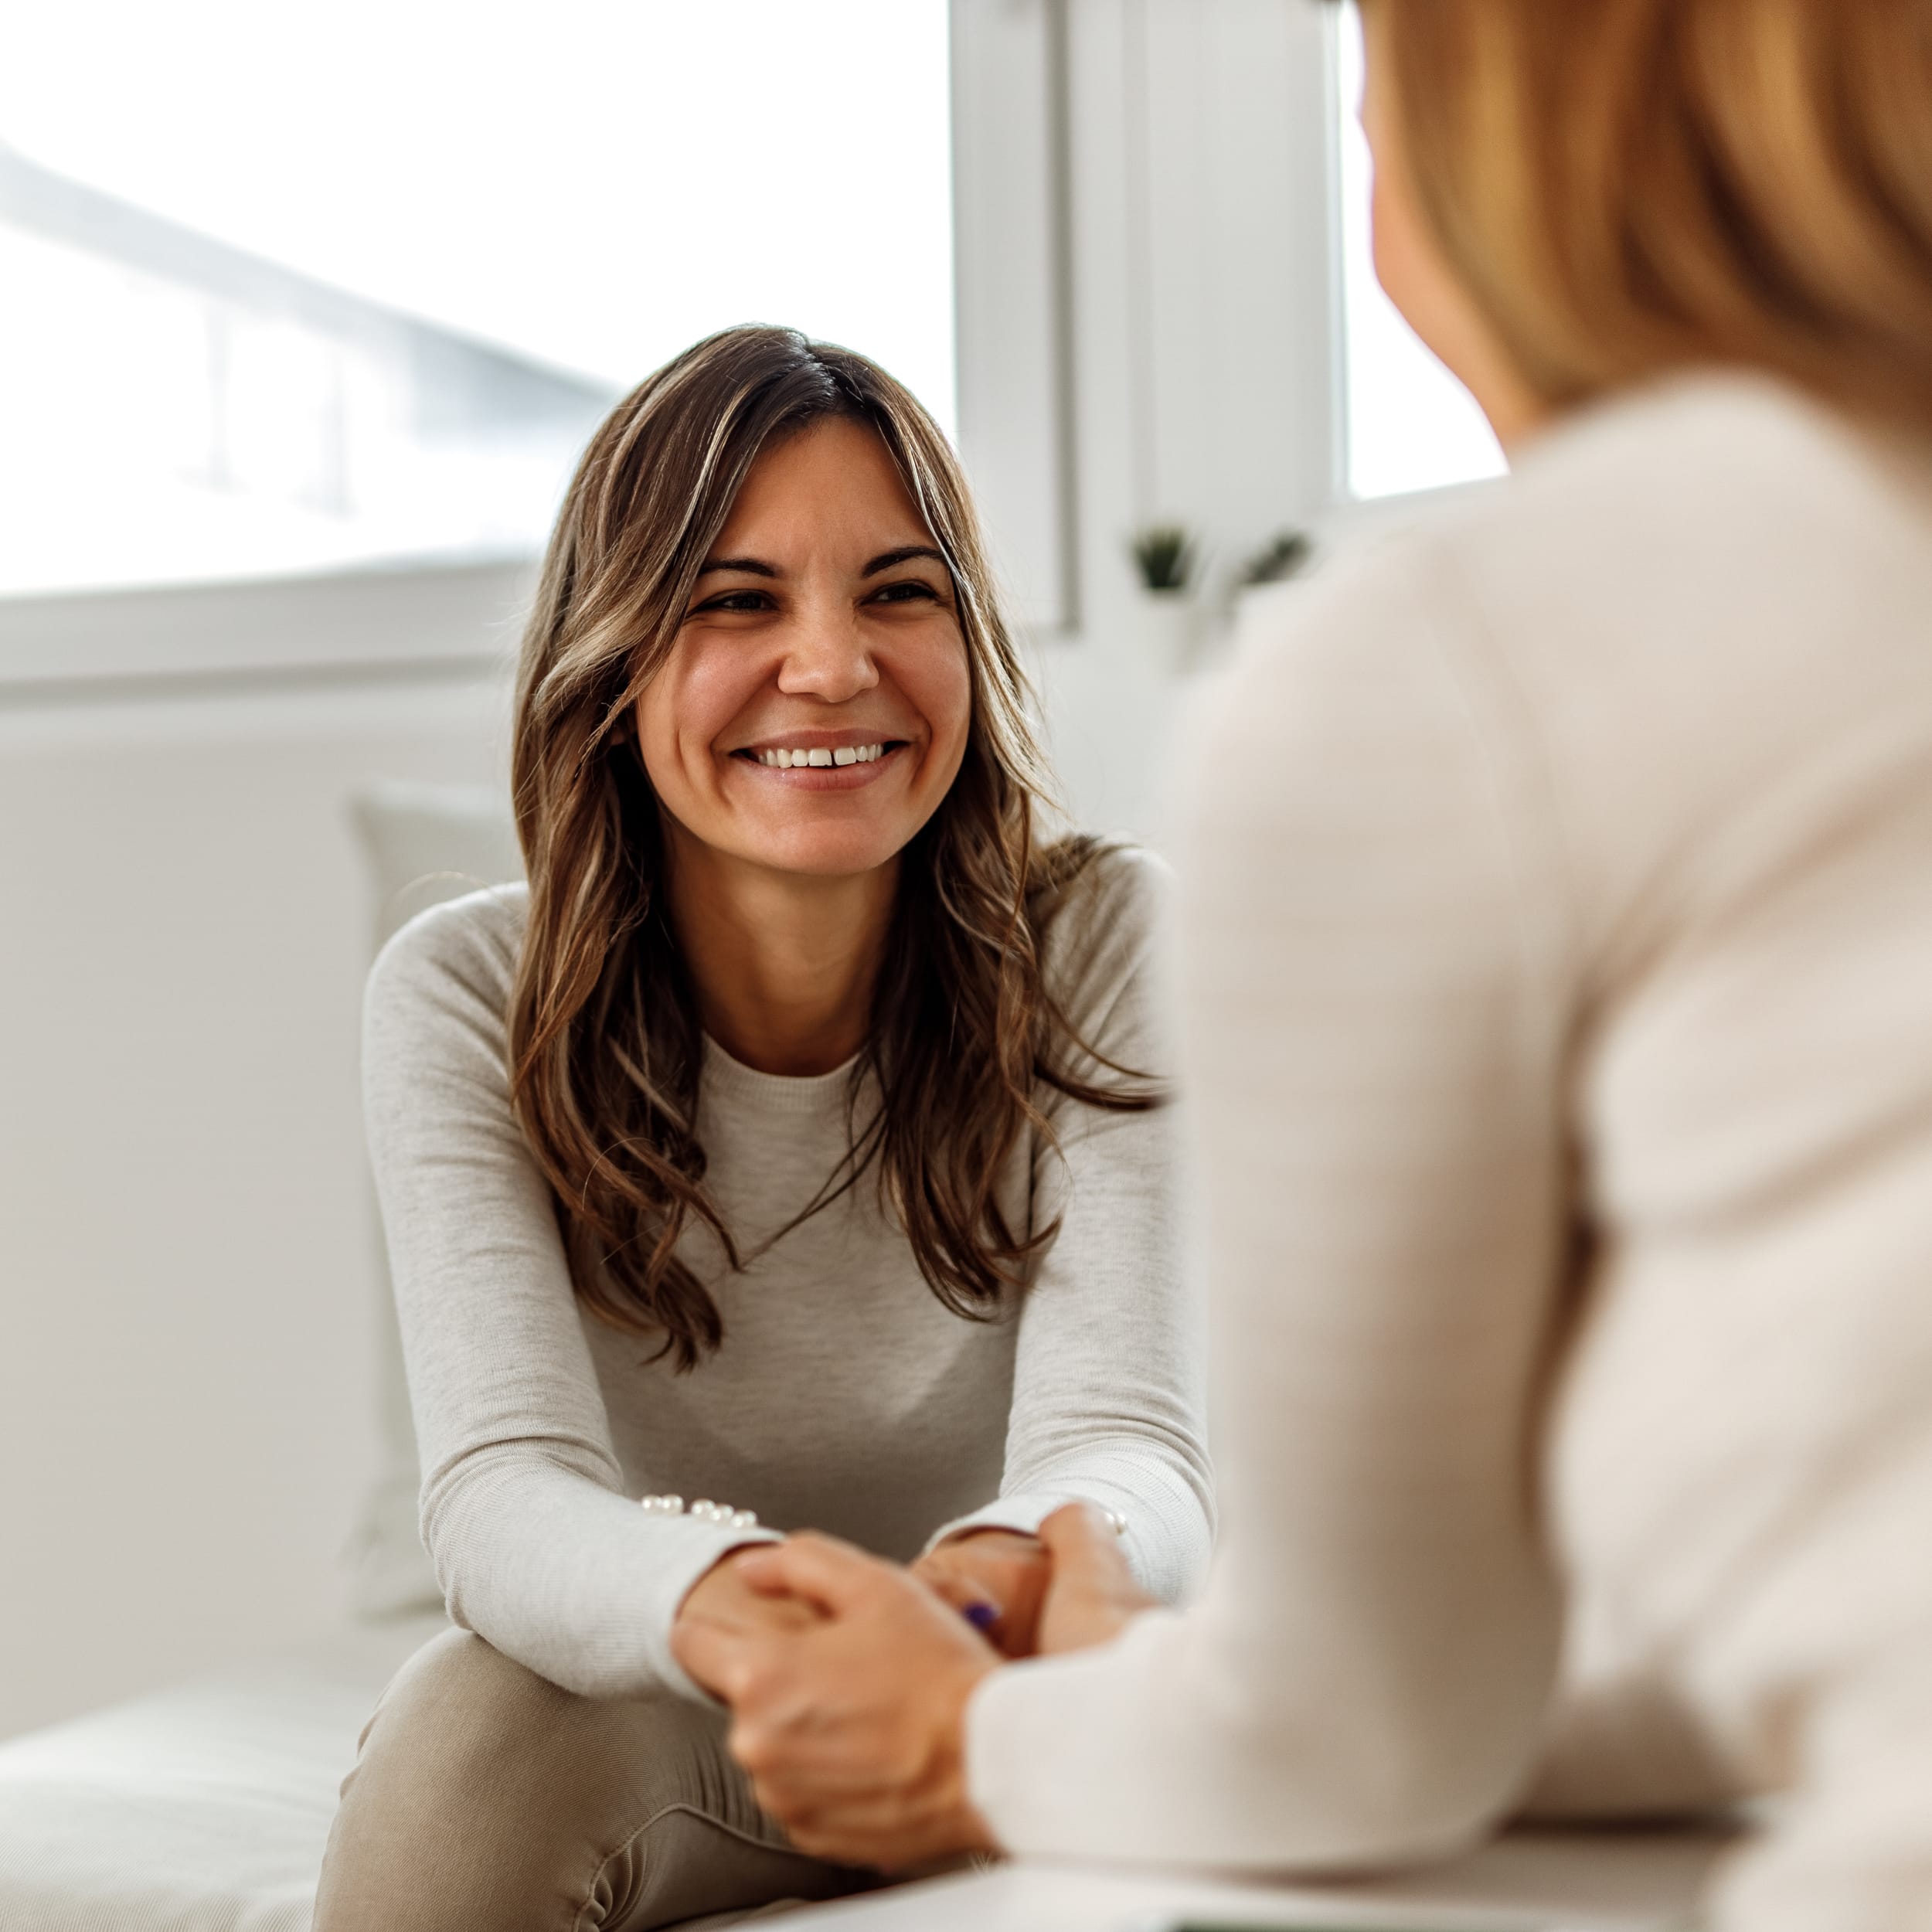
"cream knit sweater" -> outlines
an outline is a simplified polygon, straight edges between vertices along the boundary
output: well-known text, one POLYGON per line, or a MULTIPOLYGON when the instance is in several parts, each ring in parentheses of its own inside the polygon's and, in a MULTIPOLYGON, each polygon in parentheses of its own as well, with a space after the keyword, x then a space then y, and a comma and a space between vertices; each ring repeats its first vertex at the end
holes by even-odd
POLYGON ((1192 738, 1179 847, 1182 1064, 1204 1199, 1223 1537, 1203 1599, 1184 1613, 1153 1612, 1107 1650, 1003 1671, 978 1693, 969 1726, 974 1792, 1004 1841, 1023 1851, 1272 1868, 1362 1866, 1455 1847, 1518 1807, 1624 1812, 1772 1794, 1774 1822, 1719 1885, 1716 1923, 1760 1932, 1906 1932, 1932 1920, 1932 473, 1767 383, 1711 377, 1625 400, 1546 437, 1510 485, 1298 593, 1210 697, 1192 738))

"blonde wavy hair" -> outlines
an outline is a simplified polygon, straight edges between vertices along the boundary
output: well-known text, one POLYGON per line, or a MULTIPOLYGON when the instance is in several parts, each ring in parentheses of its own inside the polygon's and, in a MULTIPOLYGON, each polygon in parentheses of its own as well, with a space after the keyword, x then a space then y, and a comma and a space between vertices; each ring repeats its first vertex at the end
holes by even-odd
POLYGON ((551 1186, 580 1300, 608 1324, 652 1337, 681 1370, 692 1368, 723 1339, 716 1302, 677 1250, 687 1228, 709 1226, 731 1266, 742 1265, 733 1236, 707 1194, 696 1100, 703 1039, 693 991, 661 887, 665 855, 658 808, 629 723, 635 702, 672 649, 696 579, 754 462, 779 440, 831 417, 861 422, 879 437, 949 566, 971 676, 971 726, 961 768, 937 811, 906 852, 867 1043, 849 1085, 849 1151, 806 1215, 872 1173, 931 1291, 963 1317, 994 1316, 1054 1229, 1011 1226, 998 1198, 1003 1169, 1027 1130, 1053 1138, 1041 1102, 1047 1089, 1100 1107, 1136 1111, 1158 1104, 1157 1092, 1077 1039, 1043 978, 1043 928, 1101 849, 1089 838, 1040 839, 1047 772, 1028 716, 1026 679, 995 595, 968 488, 944 437, 910 393, 866 358, 781 328, 740 328, 706 339, 657 372, 618 405, 590 443, 561 510, 522 648, 512 750, 513 796, 530 897, 509 1020, 512 1100, 524 1137, 551 1186), (1073 1068, 1111 1068, 1126 1083, 1097 1086, 1073 1068), (861 1121, 858 1097, 870 1091, 879 1104, 861 1121))
POLYGON ((1661 372, 1702 364, 1744 365, 1782 376, 1854 414, 1911 434, 1932 434, 1932 5, 1927 0, 1366 0, 1422 212, 1447 258, 1524 378, 1546 402, 1566 406, 1661 372))

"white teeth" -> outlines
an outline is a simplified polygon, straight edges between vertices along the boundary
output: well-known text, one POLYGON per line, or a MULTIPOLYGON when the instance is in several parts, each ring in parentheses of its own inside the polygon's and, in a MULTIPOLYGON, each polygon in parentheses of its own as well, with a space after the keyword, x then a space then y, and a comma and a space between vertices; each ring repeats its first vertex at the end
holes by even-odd
POLYGON ((862 746, 830 748, 796 749, 782 748, 763 750, 757 754, 760 763, 776 769, 840 767, 876 761, 884 756, 885 747, 883 742, 862 746))

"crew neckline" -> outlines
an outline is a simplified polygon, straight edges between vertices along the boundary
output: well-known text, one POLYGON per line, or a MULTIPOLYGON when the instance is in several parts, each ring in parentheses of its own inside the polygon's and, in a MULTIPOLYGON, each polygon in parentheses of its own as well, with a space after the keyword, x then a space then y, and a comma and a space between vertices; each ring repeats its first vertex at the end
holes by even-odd
POLYGON ((706 1087, 716 1095, 753 1104, 763 1110, 811 1114, 844 1107, 853 1072, 861 1056, 855 1053, 834 1070, 816 1076, 784 1076, 763 1072, 738 1060, 707 1033, 703 1037, 703 1060, 701 1077, 706 1087))

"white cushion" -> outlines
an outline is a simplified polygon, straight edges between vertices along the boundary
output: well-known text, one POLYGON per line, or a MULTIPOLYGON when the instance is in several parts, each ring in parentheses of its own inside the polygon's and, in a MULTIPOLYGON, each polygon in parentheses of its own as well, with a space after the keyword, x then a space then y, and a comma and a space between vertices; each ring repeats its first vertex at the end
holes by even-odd
POLYGON ((440 1614, 352 1630, 297 1652, 170 1689, 0 1745, 0 1927, 19 1932, 304 1932, 341 1781, 353 1762, 359 1734, 383 1686, 410 1654, 445 1626, 440 1614))
MULTIPOLYGON (((374 925, 371 957, 407 920, 434 904, 522 877, 521 859, 507 799, 493 789, 386 782, 369 787, 355 794, 349 807, 366 863, 374 925)), ((420 1539, 418 1521, 419 1464, 388 1271, 379 1226, 375 1238, 381 1355, 377 1366, 380 1454, 377 1475, 359 1517, 352 1546, 353 1607, 361 1615, 379 1617, 440 1605, 440 1594, 420 1539)))

